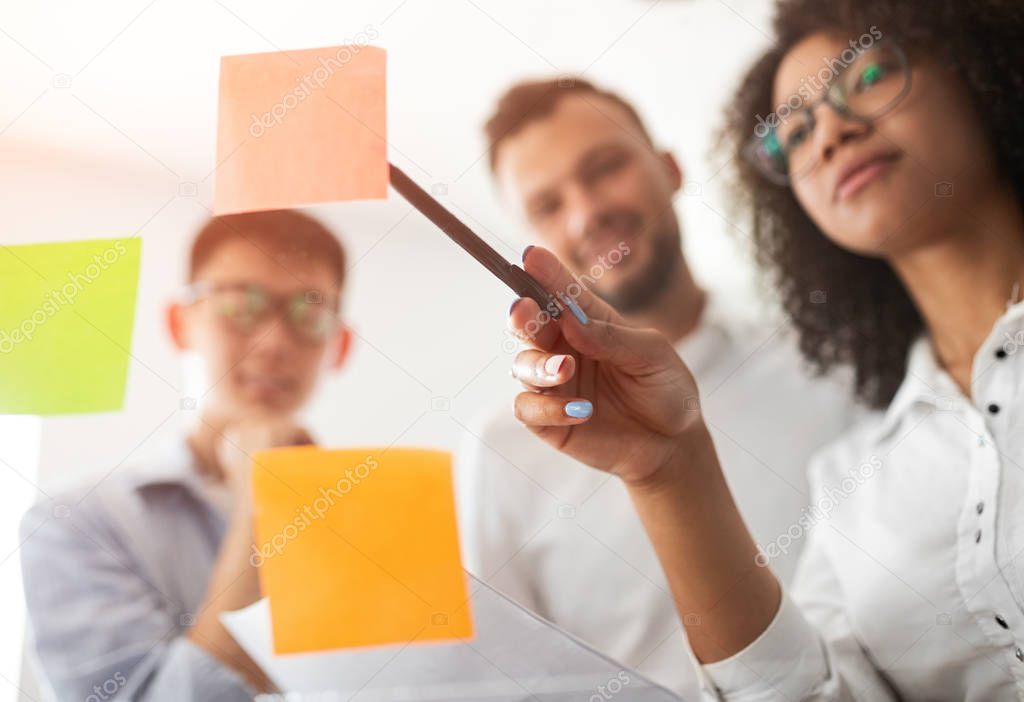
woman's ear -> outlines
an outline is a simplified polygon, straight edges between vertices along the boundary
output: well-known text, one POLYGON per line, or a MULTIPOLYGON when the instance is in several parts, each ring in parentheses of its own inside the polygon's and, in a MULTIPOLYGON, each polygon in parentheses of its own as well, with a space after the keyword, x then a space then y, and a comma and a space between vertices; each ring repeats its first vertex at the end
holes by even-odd
POLYGON ((333 344, 332 354, 329 360, 329 367, 333 370, 338 370, 343 366, 350 352, 353 334, 347 325, 342 324, 339 329, 333 344))
POLYGON ((169 334, 175 347, 179 351, 187 351, 190 347, 186 332, 186 325, 185 321, 186 311, 185 307, 176 302, 170 302, 165 311, 165 321, 167 328, 169 334))

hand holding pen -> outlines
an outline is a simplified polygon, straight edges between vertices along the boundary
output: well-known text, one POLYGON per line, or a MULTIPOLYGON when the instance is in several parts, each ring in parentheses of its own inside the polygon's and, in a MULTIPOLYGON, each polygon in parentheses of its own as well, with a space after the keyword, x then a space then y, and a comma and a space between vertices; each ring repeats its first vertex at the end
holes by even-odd
MULTIPOLYGON (((669 467, 681 444, 687 442, 687 430, 702 425, 694 379, 666 338, 656 330, 631 327, 613 308, 584 287, 575 300, 561 296, 581 312, 539 325, 540 310, 533 298, 520 299, 510 311, 510 326, 534 347, 517 354, 512 373, 528 389, 515 400, 515 415, 531 430, 559 450, 586 464, 616 474, 628 483, 649 480, 659 470, 669 467)), ((553 296, 567 289, 581 289, 571 274, 548 249, 531 246, 524 256, 525 271, 553 296)))

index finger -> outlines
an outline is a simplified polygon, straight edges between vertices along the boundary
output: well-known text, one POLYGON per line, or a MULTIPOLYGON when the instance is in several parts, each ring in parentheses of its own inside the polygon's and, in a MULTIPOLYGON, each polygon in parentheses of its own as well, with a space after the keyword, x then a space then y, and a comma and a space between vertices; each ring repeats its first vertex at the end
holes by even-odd
POLYGON ((521 340, 539 349, 552 350, 560 337, 560 332, 557 325, 553 323, 549 315, 541 310, 535 301, 529 298, 519 298, 511 308, 508 322, 510 327, 521 340))
POLYGON ((536 279, 541 285, 565 304, 576 304, 590 318, 623 325, 627 324, 624 318, 609 304, 595 295, 591 290, 569 271, 553 253, 543 247, 532 246, 525 251, 523 257, 524 270, 536 279))

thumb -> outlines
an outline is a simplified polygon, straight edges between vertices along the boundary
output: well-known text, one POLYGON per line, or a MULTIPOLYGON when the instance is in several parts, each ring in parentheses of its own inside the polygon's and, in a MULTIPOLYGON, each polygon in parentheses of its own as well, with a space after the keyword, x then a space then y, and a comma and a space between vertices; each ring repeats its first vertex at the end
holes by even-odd
POLYGON ((675 354, 666 338, 655 329, 637 328, 617 323, 592 319, 585 325, 571 315, 567 315, 559 322, 564 340, 584 357, 613 365, 624 371, 634 373, 659 367, 670 358, 675 359, 675 354))
POLYGON ((581 354, 594 360, 612 363, 625 371, 638 371, 658 366, 668 358, 677 359, 668 341, 657 330, 633 328, 613 307, 593 293, 574 276, 553 253, 543 247, 533 246, 525 250, 523 258, 524 267, 542 286, 565 302, 566 298, 574 302, 583 312, 582 320, 574 314, 563 314, 558 321, 565 341, 581 354))

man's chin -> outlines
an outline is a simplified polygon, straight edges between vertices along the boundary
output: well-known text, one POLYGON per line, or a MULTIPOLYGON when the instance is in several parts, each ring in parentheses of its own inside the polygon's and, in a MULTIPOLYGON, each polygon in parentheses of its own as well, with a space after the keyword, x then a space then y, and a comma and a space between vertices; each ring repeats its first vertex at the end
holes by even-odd
POLYGON ((622 314, 634 314, 650 309, 661 297, 670 285, 675 274, 673 261, 670 257, 663 260, 653 260, 642 266, 636 266, 637 270, 633 272, 625 272, 614 281, 609 281, 609 285, 595 286, 594 290, 600 297, 622 314))

